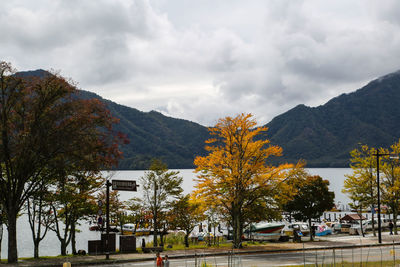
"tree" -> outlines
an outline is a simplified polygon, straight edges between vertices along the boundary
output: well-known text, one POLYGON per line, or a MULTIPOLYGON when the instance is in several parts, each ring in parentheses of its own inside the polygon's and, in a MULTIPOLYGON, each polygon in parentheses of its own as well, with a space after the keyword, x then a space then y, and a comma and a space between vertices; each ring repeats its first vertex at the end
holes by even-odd
MULTIPOLYGON (((122 233, 122 226, 125 222, 125 217, 124 215, 127 208, 125 202, 119 200, 119 191, 116 190, 110 191, 109 196, 109 210, 110 224, 117 225, 121 226, 120 227, 122 233)), ((101 203, 106 203, 106 190, 102 190, 98 195, 97 198, 103 202, 101 203)), ((106 205, 102 205, 102 214, 106 214, 106 205)))
POLYGON ((233 230, 233 244, 235 248, 240 247, 242 239, 243 229, 248 220, 260 220, 280 216, 276 211, 279 206, 276 199, 283 181, 287 178, 287 170, 293 166, 286 164, 275 166, 268 165, 266 161, 271 156, 280 156, 283 150, 279 147, 271 145, 269 140, 259 138, 263 132, 267 131, 266 127, 255 128, 257 124, 250 114, 241 114, 234 118, 228 117, 219 120, 215 127, 209 128, 210 134, 214 137, 206 141, 206 150, 210 152, 207 157, 197 156, 194 162, 198 176, 195 194, 208 204, 216 206, 223 210, 222 214, 229 216, 228 220, 233 230), (263 212, 253 212, 261 208, 263 212))
POLYGON ((55 191, 51 200, 51 204, 53 220, 50 229, 56 233, 56 235, 60 242, 61 255, 66 255, 66 249, 70 242, 72 242, 72 253, 77 254, 75 242, 76 229, 78 220, 86 216, 88 217, 92 214, 96 213, 97 209, 94 193, 99 190, 104 182, 104 179, 95 173, 78 172, 73 175, 66 176, 62 173, 56 184, 55 191))
POLYGON ((116 133, 112 130, 112 125, 116 121, 98 100, 78 98, 76 88, 58 74, 48 74, 43 77, 24 77, 17 75, 9 63, 1 62, 0 67, 0 202, 4 208, 8 224, 8 263, 14 263, 18 261, 17 244, 17 230, 16 225, 17 217, 26 200, 34 193, 40 190, 42 180, 51 182, 60 171, 59 166, 63 168, 67 165, 69 171, 75 166, 78 170, 84 166, 84 170, 96 170, 110 162, 116 163, 120 156, 118 145, 123 136, 116 133))
POLYGON ((153 239, 153 245, 158 246, 157 235, 160 229, 162 228, 160 215, 166 211, 170 207, 173 200, 178 197, 183 190, 181 186, 183 178, 178 176, 179 172, 175 171, 169 171, 166 165, 159 160, 156 159, 152 161, 149 169, 140 179, 144 195, 144 201, 147 209, 151 211, 153 220, 153 228, 154 232, 153 239))
MULTIPOLYGON (((352 206, 361 212, 363 208, 369 207, 373 210, 373 206, 376 202, 377 191, 376 174, 376 158, 372 155, 376 154, 376 149, 370 148, 366 145, 361 145, 359 149, 355 149, 350 152, 351 158, 351 162, 350 166, 354 172, 350 175, 346 175, 346 178, 342 192, 347 194, 352 201, 352 206)), ((374 224, 374 220, 372 220, 372 226, 374 237, 376 234, 374 224)))
POLYGON ((39 258, 39 245, 46 235, 49 229, 52 222, 51 218, 52 218, 50 202, 51 197, 47 187, 44 183, 41 190, 33 194, 27 199, 26 206, 27 211, 28 215, 28 219, 31 230, 34 247, 34 258, 39 258))
MULTIPOLYGON (((293 217, 297 220, 302 221, 307 221, 309 225, 309 230, 313 226, 311 225, 312 219, 316 219, 320 217, 324 212, 331 209, 334 205, 334 199, 335 197, 334 192, 329 191, 329 180, 324 180, 319 176, 307 176, 305 180, 302 181, 300 180, 296 183, 297 193, 292 200, 288 202, 285 206, 285 210, 292 213, 293 217)), ((312 240, 312 236, 310 233, 310 239, 312 240)))
MULTIPOLYGON (((388 206, 393 216, 394 234, 397 235, 397 216, 399 215, 400 203, 400 161, 398 157, 385 156, 381 161, 382 163, 382 167, 380 167, 383 173, 381 186, 382 190, 382 202, 388 206)), ((392 145, 391 145, 390 149, 381 149, 380 153, 392 155, 400 155, 400 140, 392 145)))
MULTIPOLYGON (((133 234, 135 234, 138 227, 142 227, 144 228, 147 222, 146 214, 145 210, 145 206, 142 200, 143 199, 137 198, 139 197, 136 197, 129 199, 126 204, 126 207, 129 213, 127 215, 125 219, 126 221, 134 223, 135 225, 133 232, 133 234)), ((121 229, 121 234, 123 234, 122 227, 121 229)))
POLYGON ((0 203, 0 261, 1 259, 1 251, 2 247, 1 243, 2 245, 3 231, 3 225, 5 222, 5 215, 3 211, 2 205, 0 203))
POLYGON ((188 237, 198 223, 205 219, 204 210, 201 206, 200 202, 196 201, 196 199, 190 199, 190 195, 186 195, 181 197, 174 203, 171 211, 170 212, 170 224, 172 229, 185 231, 185 235, 184 240, 186 247, 189 247, 189 241, 188 237))

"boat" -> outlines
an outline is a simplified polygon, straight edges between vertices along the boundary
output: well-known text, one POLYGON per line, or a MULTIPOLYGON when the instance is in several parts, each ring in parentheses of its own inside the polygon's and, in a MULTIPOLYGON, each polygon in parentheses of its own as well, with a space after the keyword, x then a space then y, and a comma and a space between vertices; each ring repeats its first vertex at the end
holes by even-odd
POLYGON ((136 225, 131 223, 127 223, 122 226, 123 233, 124 235, 135 234, 136 236, 140 236, 149 235, 153 234, 153 231, 151 229, 145 228, 136 228, 136 225))
POLYGON ((332 229, 325 225, 319 225, 321 226, 317 226, 317 231, 315 233, 316 236, 323 236, 332 234, 332 229))
POLYGON ((287 236, 289 236, 293 237, 293 231, 296 230, 300 232, 302 236, 307 236, 310 234, 310 230, 308 225, 309 224, 300 222, 296 222, 291 224, 290 224, 285 227, 284 232, 287 236))
POLYGON ((260 222, 262 223, 252 224, 247 228, 244 230, 245 238, 249 239, 264 240, 275 240, 273 241, 279 240, 281 236, 281 232, 285 225, 282 223, 278 223, 260 222))

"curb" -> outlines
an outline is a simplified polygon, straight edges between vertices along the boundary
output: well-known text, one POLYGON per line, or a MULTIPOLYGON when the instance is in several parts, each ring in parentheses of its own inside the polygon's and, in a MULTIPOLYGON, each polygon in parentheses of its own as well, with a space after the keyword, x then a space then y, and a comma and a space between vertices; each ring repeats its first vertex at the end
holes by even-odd
MULTIPOLYGON (((205 256, 209 257, 216 256, 241 255, 260 254, 283 253, 292 252, 313 251, 322 250, 345 249, 349 249, 367 247, 395 246, 399 246, 400 242, 393 242, 393 243, 354 245, 331 246, 329 247, 317 247, 293 249, 286 249, 264 250, 242 251, 231 251, 204 253, 199 254, 195 253, 194 254, 178 255, 169 255, 169 259, 176 259, 193 258, 197 256, 205 256)), ((90 261, 78 261, 76 262, 72 261, 70 262, 72 266, 87 266, 96 265, 103 264, 101 265, 120 264, 137 262, 150 261, 154 261, 154 257, 145 257, 147 258, 125 259, 96 260, 90 261)), ((39 264, 35 264, 33 261, 32 264, 27 264, 22 262, 17 265, 20 266, 24 266, 47 267, 59 267, 61 263, 39 264)))

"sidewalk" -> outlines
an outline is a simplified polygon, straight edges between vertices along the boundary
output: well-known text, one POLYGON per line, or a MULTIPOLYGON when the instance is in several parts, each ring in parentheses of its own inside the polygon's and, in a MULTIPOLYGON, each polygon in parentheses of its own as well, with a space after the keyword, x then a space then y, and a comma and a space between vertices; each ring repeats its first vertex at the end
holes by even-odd
MULTIPOLYGON (((370 234, 365 237, 345 235, 334 235, 323 237, 316 237, 316 241, 312 242, 307 242, 309 237, 304 237, 305 242, 300 243, 284 242, 271 242, 264 245, 247 247, 233 250, 234 254, 263 253, 267 253, 291 251, 302 250, 303 248, 307 250, 340 248, 344 248, 358 246, 374 246, 378 245, 378 238, 370 234)), ((18 266, 61 266, 66 262, 70 262, 72 266, 79 266, 102 264, 110 264, 134 262, 147 261, 155 260, 155 254, 133 253, 127 254, 111 254, 109 260, 105 260, 105 255, 93 256, 79 256, 49 259, 29 260, 23 260, 19 261, 18 266)), ((211 248, 209 249, 195 249, 168 251, 161 253, 163 255, 168 254, 169 258, 183 258, 185 257, 192 258, 196 255, 209 255, 224 256, 233 251, 225 248, 211 248)), ((400 245, 400 235, 395 236, 391 236, 386 233, 382 233, 382 245, 400 245)), ((1 267, 12 266, 8 264, 0 264, 1 267)))

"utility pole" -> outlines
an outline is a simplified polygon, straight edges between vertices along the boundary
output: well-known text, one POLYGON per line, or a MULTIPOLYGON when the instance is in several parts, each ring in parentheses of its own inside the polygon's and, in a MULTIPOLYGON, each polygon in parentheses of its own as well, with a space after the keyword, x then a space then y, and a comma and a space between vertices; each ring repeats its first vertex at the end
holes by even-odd
POLYGON ((109 258, 109 253, 110 255, 109 248, 109 229, 110 231, 109 225, 110 221, 109 214, 109 205, 110 207, 109 198, 109 188, 112 184, 110 183, 108 179, 106 181, 106 249, 106 260, 110 259, 109 258))
POLYGON ((377 159, 377 196, 378 214, 378 242, 381 243, 382 243, 381 226, 381 216, 380 197, 380 181, 379 172, 380 174, 379 167, 379 157, 382 156, 387 156, 391 154, 385 153, 379 153, 379 152, 378 148, 375 155, 377 159))

